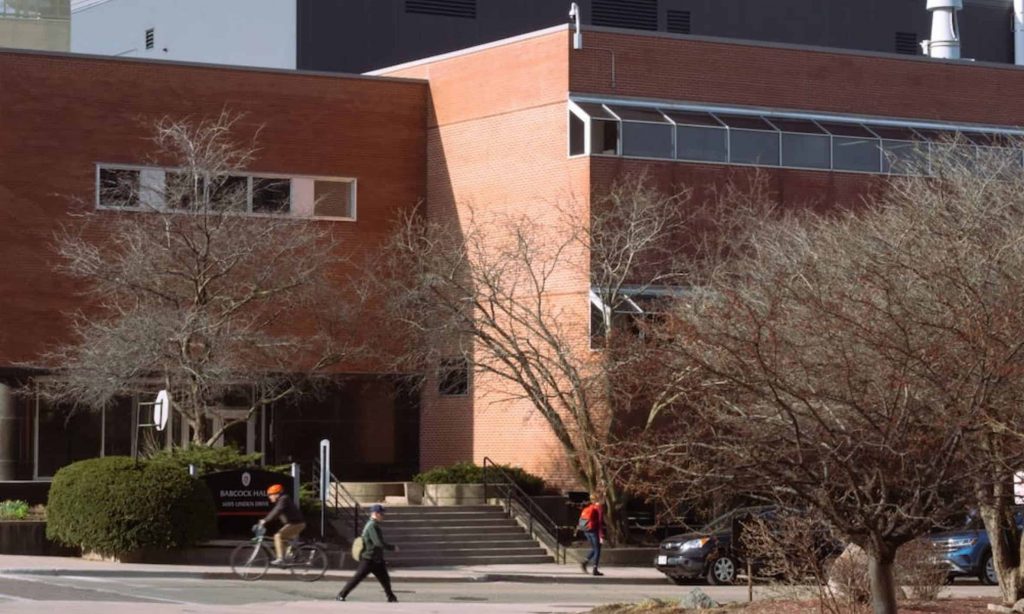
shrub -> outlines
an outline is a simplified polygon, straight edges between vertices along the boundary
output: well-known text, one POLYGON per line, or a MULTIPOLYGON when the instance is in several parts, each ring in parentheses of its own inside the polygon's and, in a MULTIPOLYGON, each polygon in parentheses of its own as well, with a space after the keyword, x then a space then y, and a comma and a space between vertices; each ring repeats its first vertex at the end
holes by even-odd
POLYGON ((927 538, 922 538, 903 545, 898 549, 894 568, 895 580, 898 586, 905 587, 908 597, 915 600, 928 601, 935 601, 943 589, 948 575, 948 567, 943 557, 938 555, 935 548, 927 538))
POLYGON ((213 501, 205 485, 199 480, 190 477, 185 469, 173 463, 148 461, 136 462, 127 457, 104 457, 77 462, 63 468, 54 476, 47 505, 47 537, 58 542, 111 557, 144 548, 169 549, 189 545, 213 535, 216 527, 213 501))
POLYGON ((7 520, 22 520, 28 517, 29 511, 29 507, 28 503, 22 500, 5 500, 0 503, 0 519, 7 520))
MULTIPOLYGON (((447 467, 438 467, 417 475, 412 479, 419 484, 460 484, 483 483, 485 479, 485 469, 471 462, 461 462, 447 467)), ((507 465, 498 465, 502 472, 507 475, 527 494, 532 496, 542 494, 546 486, 543 478, 532 474, 518 467, 507 465)), ((486 472, 487 482, 501 482, 505 479, 495 470, 488 466, 486 472)))
POLYGON ((194 444, 184 448, 176 447, 168 449, 162 449, 150 455, 148 460, 155 462, 169 462, 187 469, 189 465, 195 465, 198 474, 226 471, 250 467, 258 464, 261 458, 261 453, 244 454, 232 446, 218 447, 194 444))

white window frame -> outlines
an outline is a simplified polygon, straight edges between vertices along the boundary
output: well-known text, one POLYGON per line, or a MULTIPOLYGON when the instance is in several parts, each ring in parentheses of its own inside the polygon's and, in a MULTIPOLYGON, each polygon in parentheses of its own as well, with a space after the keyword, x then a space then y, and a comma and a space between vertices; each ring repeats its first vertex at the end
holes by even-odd
MULTIPOLYGON (((229 174, 234 177, 244 177, 247 181, 246 215, 262 217, 289 217, 314 220, 354 222, 358 220, 358 178, 347 176, 308 175, 297 175, 269 172, 246 171, 229 174), (349 184, 351 209, 351 216, 321 216, 315 214, 314 194, 316 181, 349 184), (287 213, 266 213, 253 211, 253 190, 255 178, 289 181, 289 209, 287 213), (308 186, 308 203, 303 201, 306 197, 304 186, 308 186), (308 214, 298 215, 298 211, 307 209, 308 204, 308 214)), ((166 209, 166 204, 156 196, 145 197, 147 193, 159 194, 163 187, 167 173, 182 172, 180 167, 157 167, 119 163, 96 162, 94 170, 94 206, 96 210, 111 211, 166 211, 185 214, 190 212, 166 209), (101 198, 101 174, 102 170, 122 170, 139 172, 139 205, 134 207, 112 206, 103 204, 101 198)))

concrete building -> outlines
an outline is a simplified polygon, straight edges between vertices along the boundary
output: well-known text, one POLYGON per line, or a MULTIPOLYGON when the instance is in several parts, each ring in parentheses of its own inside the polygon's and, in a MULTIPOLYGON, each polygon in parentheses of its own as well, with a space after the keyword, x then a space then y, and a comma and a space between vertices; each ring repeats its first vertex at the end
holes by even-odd
MULTIPOLYGON (((220 0, 211 3, 205 0, 75 0, 72 6, 72 52, 310 70, 361 72, 448 52, 566 23, 570 0, 220 0)), ((913 55, 921 54, 919 43, 929 37, 931 20, 921 0, 600 0, 578 0, 583 25, 913 55)), ((1010 25, 1012 0, 966 0, 958 19, 963 32, 964 57, 986 62, 1013 63, 1013 37, 1010 25)))
POLYGON ((58 51, 68 51, 70 47, 70 0, 0 0, 0 47, 58 51))
MULTIPOLYGON (((360 206, 353 219, 327 221, 356 251, 373 252, 393 215, 425 198, 427 217, 458 223, 474 205, 476 216, 526 210, 542 224, 555 202, 571 202, 586 214, 592 196, 625 172, 644 170, 664 188, 721 182, 736 174, 762 172, 779 201, 788 206, 847 206, 872 190, 911 146, 960 131, 980 147, 992 145, 994 135, 1024 135, 1024 107, 1006 103, 1024 95, 1024 69, 1007 63, 972 62, 584 26, 582 48, 574 48, 572 27, 558 26, 357 76, 8 51, 0 53, 0 109, 0 164, 0 352, 0 465, 5 480, 43 481, 63 464, 86 456, 125 452, 124 418, 113 414, 85 415, 70 436, 64 414, 30 395, 10 395, 46 370, 38 355, 65 336, 75 290, 53 267, 48 240, 59 225, 69 221, 67 195, 92 195, 103 165, 143 166, 141 128, 130 117, 216 114, 226 106, 265 126, 260 157, 247 173, 267 172, 294 178, 354 177, 360 206)), ((503 384, 486 377, 472 377, 465 388, 452 392, 430 379, 418 397, 403 393, 389 376, 354 364, 340 368, 338 392, 295 413, 260 416, 234 440, 274 461, 313 459, 321 436, 350 441, 349 456, 334 462, 341 479, 399 479, 429 467, 485 457, 520 465, 570 488, 573 481, 555 437, 525 401, 496 402, 503 384), (371 446, 360 433, 369 416, 388 416, 371 446)), ((587 339, 592 309, 588 270, 565 269, 555 290, 569 325, 587 339)), ((0 483, 0 499, 15 486, 0 483)))

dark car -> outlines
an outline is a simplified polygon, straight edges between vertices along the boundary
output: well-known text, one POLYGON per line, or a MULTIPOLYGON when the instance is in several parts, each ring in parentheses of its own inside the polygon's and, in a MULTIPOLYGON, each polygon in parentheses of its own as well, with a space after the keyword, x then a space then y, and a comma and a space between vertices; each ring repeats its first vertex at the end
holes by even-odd
POLYGON ((736 523, 747 518, 758 518, 767 519, 774 515, 776 507, 770 506, 760 506, 735 509, 713 520, 698 531, 671 536, 661 542, 655 562, 656 568, 677 584, 702 577, 712 584, 729 584, 735 581, 742 560, 731 546, 736 523))
MULTIPOLYGON (((968 513, 960 528, 932 535, 928 537, 949 566, 950 578, 961 576, 976 576, 983 584, 994 585, 999 582, 993 563, 989 537, 979 516, 975 513, 968 513)), ((1024 506, 1014 507, 1014 515, 1018 527, 1024 527, 1024 506)))

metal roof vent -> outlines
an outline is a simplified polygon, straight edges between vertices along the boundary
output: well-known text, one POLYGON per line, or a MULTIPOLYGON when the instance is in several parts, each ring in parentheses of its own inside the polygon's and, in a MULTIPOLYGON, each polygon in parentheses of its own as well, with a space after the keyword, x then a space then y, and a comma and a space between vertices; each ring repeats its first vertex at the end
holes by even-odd
POLYGON ((927 0, 927 10, 932 12, 932 20, 931 39, 920 42, 924 53, 934 58, 951 59, 960 59, 960 53, 961 49, 958 22, 956 13, 963 9, 963 0, 927 0))

